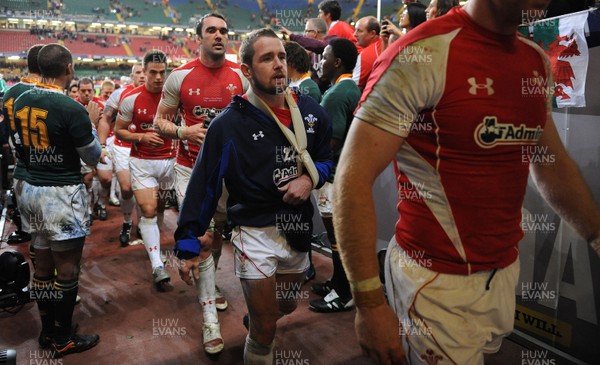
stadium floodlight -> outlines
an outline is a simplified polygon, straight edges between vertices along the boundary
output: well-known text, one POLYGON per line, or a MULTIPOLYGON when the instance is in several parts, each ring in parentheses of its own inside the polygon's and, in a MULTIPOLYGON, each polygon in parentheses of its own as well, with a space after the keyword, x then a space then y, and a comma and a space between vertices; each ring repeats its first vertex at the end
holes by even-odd
POLYGON ((21 59, 20 58, 20 56, 12 55, 14 56, 10 56, 6 59, 13 61, 21 59))
POLYGON ((155 30, 162 30, 162 27, 158 26, 153 26, 152 29, 155 30))
POLYGON ((104 27, 109 28, 114 27, 114 24, 109 23, 105 23, 104 26, 104 27))
POLYGON ((37 24, 47 24, 48 22, 48 21, 44 19, 39 19, 41 20, 37 20, 37 24))
POLYGON ((49 24, 54 25, 60 25, 62 22, 58 20, 54 20, 49 24))
POLYGON ((34 22, 34 20, 32 19, 23 19, 22 22, 23 20, 23 24, 30 24, 34 22))
POLYGON ((165 31, 171 31, 174 29, 171 27, 163 27, 162 30, 165 31))
POLYGON ((19 19, 15 18, 8 18, 8 22, 11 23, 18 23, 19 21, 19 19))
POLYGON ((230 36, 232 36, 236 34, 234 31, 229 31, 228 34, 230 36))
POLYGON ((182 28, 178 28, 180 27, 174 29, 176 30, 174 31, 178 32, 182 32, 185 30, 182 28))
POLYGON ((129 25, 129 29, 136 29, 139 27, 136 25, 129 25))
POLYGON ((186 28, 186 32, 190 33, 194 33, 195 31, 195 29, 191 28, 186 28))
POLYGON ((127 61, 128 63, 132 63, 134 64, 139 62, 135 59, 128 59, 127 61))
POLYGON ((75 22, 71 21, 65 21, 65 25, 75 25, 75 22))
POLYGON ((104 62, 110 63, 114 63, 117 61, 113 58, 108 58, 104 60, 106 61, 104 62))
POLYGON ((99 23, 93 23, 89 26, 92 27, 99 27, 102 25, 99 23))
POLYGON ((83 58, 82 61, 85 62, 92 62, 95 61, 91 58, 83 58))
POLYGON ((128 27, 124 24, 118 24, 117 23, 116 28, 125 28, 128 27))

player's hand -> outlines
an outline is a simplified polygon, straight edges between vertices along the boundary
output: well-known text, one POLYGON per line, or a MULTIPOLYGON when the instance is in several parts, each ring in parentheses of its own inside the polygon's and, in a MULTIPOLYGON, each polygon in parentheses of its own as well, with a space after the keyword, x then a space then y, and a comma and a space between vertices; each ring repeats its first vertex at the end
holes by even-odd
POLYGON ((105 164, 109 163, 108 162, 108 158, 109 160, 111 157, 105 146, 103 146, 101 151, 100 162, 100 163, 105 164))
POLYGON ((374 361, 375 364, 386 365, 404 364, 405 355, 403 350, 400 333, 399 321, 396 315, 386 303, 373 308, 357 308, 355 319, 355 330, 361 347, 364 354, 374 361))
POLYGON ((279 30, 281 33, 282 34, 289 37, 289 36, 293 33, 286 28, 282 26, 281 25, 279 30))
POLYGON ((191 143, 198 145, 202 144, 206 136, 207 128, 204 128, 202 124, 199 123, 194 125, 186 127, 184 133, 184 139, 191 143))
POLYGON ((147 132, 149 133, 144 133, 139 143, 140 143, 147 146, 157 148, 163 145, 164 144, 164 140, 155 132, 147 132))
POLYGON ((278 189, 286 194, 283 197, 283 201, 288 204, 295 205, 300 204, 304 202, 308 199, 313 188, 313 184, 311 179, 308 175, 304 174, 299 177, 291 181, 282 187, 278 189))
POLYGON ((96 102, 90 101, 86 107, 85 107, 88 112, 91 121, 94 126, 97 126, 101 116, 101 112, 100 108, 96 102))
POLYGON ((200 256, 191 259, 181 260, 178 266, 180 278, 188 285, 193 285, 195 280, 199 280, 199 272, 198 267, 200 260, 200 256))

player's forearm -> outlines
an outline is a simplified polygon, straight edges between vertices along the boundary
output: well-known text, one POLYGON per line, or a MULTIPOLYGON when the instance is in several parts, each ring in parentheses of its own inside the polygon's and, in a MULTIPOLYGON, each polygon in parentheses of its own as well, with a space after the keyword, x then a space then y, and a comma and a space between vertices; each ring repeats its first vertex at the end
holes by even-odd
POLYGON ((158 134, 162 137, 174 139, 179 139, 178 133, 179 130, 181 136, 182 129, 186 127, 180 127, 168 120, 163 118, 156 118, 154 121, 154 125, 158 134))
POLYGON ((106 140, 110 131, 110 127, 108 122, 104 115, 100 120, 100 121, 97 128, 98 136, 99 140, 102 145, 106 145, 106 140))
POLYGON ((540 192, 544 198, 558 214, 570 224, 578 234, 589 242, 600 239, 600 212, 592 194, 584 180, 576 164, 565 152, 555 157, 555 163, 548 165, 531 165, 532 175, 540 192))
POLYGON ((115 129, 115 134, 117 137, 119 139, 126 142, 136 143, 140 143, 143 137, 143 133, 133 133, 126 129, 115 129))

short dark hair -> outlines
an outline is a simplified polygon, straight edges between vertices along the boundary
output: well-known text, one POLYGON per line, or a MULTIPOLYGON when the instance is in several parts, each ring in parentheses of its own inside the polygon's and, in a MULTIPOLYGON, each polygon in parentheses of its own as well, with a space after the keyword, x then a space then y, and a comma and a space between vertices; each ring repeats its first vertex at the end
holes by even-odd
POLYGON ((78 82, 74 81, 72 81, 67 90, 71 91, 72 88, 75 87, 78 89, 79 89, 78 82))
POLYGON ((81 85, 86 84, 86 85, 89 84, 95 85, 94 84, 93 80, 87 77, 84 77, 80 79, 77 84, 79 90, 81 87, 81 85))
POLYGON ((57 78, 63 76, 68 65, 73 61, 71 52, 65 47, 56 43, 48 44, 41 48, 38 54, 37 61, 41 76, 45 78, 57 78))
POLYGON ((308 54, 304 48, 297 43, 292 41, 284 42, 284 46, 286 53, 287 65, 290 66, 297 71, 301 73, 306 73, 309 71, 311 63, 308 54))
POLYGON ((262 28, 253 31, 246 36, 242 41, 240 48, 240 54, 241 62, 248 65, 248 66, 252 66, 252 60, 255 52, 254 48, 254 44, 259 38, 264 37, 270 37, 280 39, 277 35, 272 29, 266 28, 262 28))
POLYGON ((318 4, 318 9, 323 11, 324 14, 330 14, 332 20, 335 21, 340 19, 341 15, 341 7, 337 0, 324 0, 318 4))
POLYGON ((453 7, 458 6, 460 5, 459 0, 438 0, 437 4, 437 8, 436 17, 438 17, 444 15, 450 11, 453 7))
POLYGON ((378 36, 380 33, 380 24, 376 17, 370 16, 366 18, 368 19, 366 27, 367 32, 375 31, 375 32, 378 36))
POLYGON ((43 44, 37 44, 29 48, 27 55, 27 65, 29 73, 40 74, 41 74, 41 72, 38 63, 38 55, 40 51, 45 45, 43 44))
POLYGON ((221 19, 226 22, 225 18, 221 15, 216 13, 210 13, 203 16, 200 19, 196 27, 196 33, 199 38, 202 38, 202 30, 203 24, 205 19, 209 17, 215 17, 221 19))
POLYGON ((356 64, 358 53, 357 49, 353 42, 347 39, 338 37, 333 39, 328 43, 331 49, 335 58, 339 58, 346 72, 352 72, 356 64))
POLYGON ((413 29, 422 23, 426 22, 426 11, 425 13, 426 6, 418 2, 413 3, 407 3, 407 9, 409 18, 410 26, 413 29))
POLYGON ((165 53, 159 50, 152 50, 150 51, 149 51, 144 55, 142 64, 144 69, 146 69, 148 63, 162 63, 166 64, 167 62, 167 57, 165 53))

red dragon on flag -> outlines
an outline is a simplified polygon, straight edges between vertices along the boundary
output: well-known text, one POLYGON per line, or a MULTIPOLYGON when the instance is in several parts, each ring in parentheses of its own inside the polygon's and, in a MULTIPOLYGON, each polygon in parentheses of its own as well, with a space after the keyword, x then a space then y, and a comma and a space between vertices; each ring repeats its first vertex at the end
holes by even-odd
POLYGON ((564 59, 575 56, 581 56, 573 33, 569 36, 557 36, 553 42, 546 46, 543 41, 539 43, 549 58, 552 68, 552 72, 555 84, 555 90, 554 95, 556 98, 567 99, 571 98, 568 94, 564 92, 564 87, 574 88, 572 80, 576 78, 570 63, 564 59))

